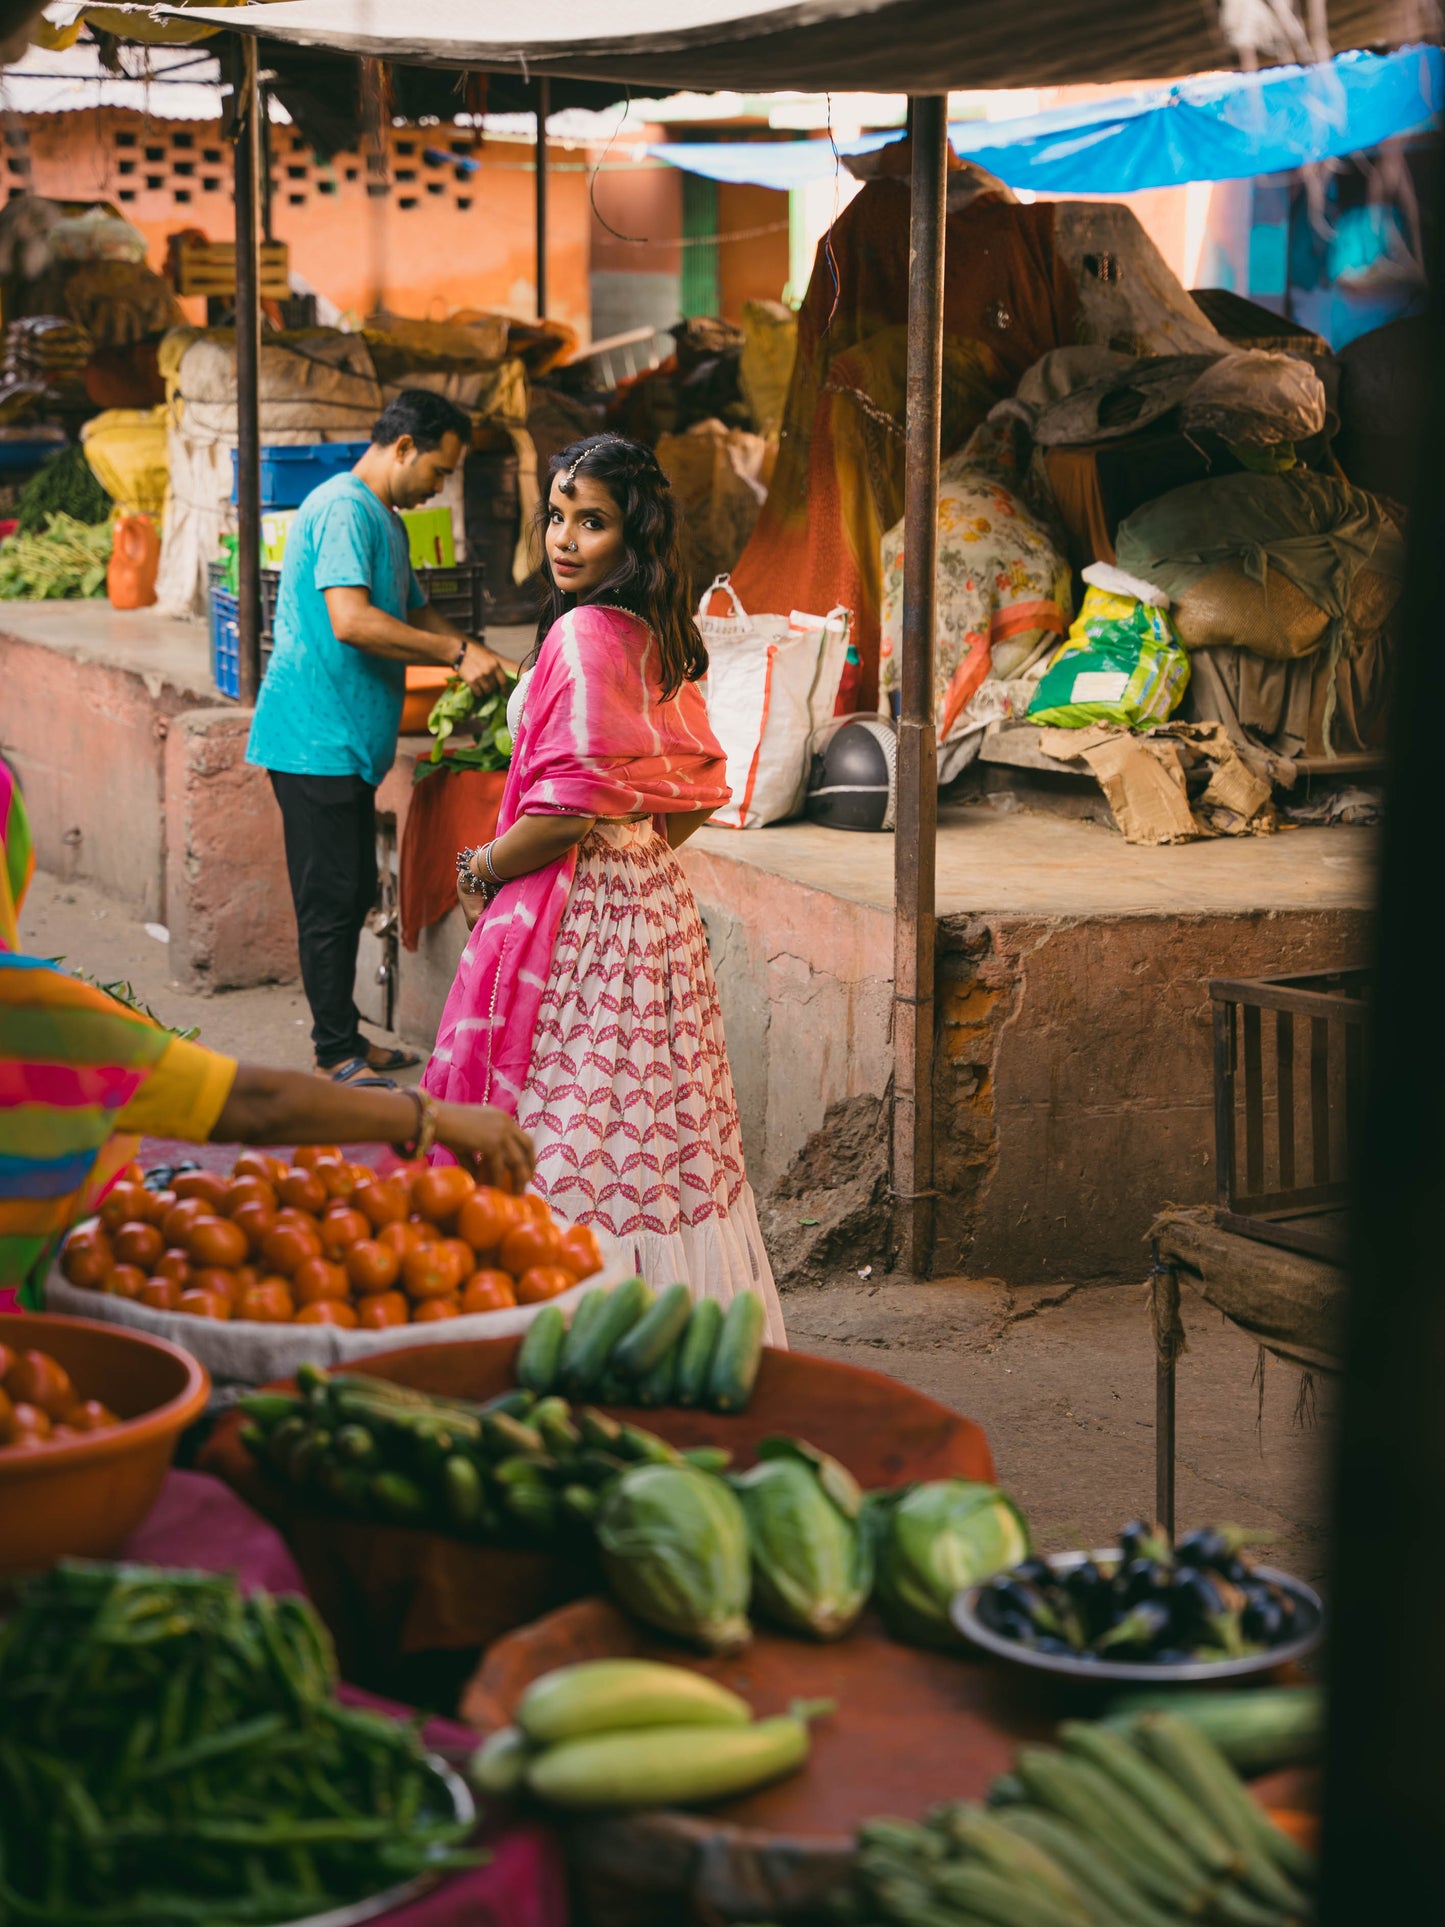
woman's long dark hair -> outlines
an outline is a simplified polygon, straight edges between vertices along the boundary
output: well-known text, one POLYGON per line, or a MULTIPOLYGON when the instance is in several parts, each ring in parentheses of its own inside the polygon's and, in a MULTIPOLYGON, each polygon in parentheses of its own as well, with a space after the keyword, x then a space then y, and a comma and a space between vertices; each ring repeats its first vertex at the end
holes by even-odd
POLYGON ((698 681, 708 670, 708 656, 693 615, 690 577, 681 553, 679 511, 666 477, 651 448, 612 433, 577 440, 551 459, 547 486, 538 509, 537 528, 545 599, 538 619, 537 648, 555 621, 579 602, 620 607, 641 618, 650 628, 658 644, 663 701, 672 698, 684 682, 698 681), (571 493, 575 477, 585 477, 606 487, 622 513, 625 553, 615 570, 587 596, 578 599, 560 590, 545 557, 551 483, 561 474, 561 491, 571 493))

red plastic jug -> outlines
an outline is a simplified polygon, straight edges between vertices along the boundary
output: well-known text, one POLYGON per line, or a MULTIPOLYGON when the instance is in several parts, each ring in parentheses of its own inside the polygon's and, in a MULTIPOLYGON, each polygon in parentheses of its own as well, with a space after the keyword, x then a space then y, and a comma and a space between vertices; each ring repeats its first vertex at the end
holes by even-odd
POLYGON ((152 605, 156 600, 156 580, 160 555, 160 537, 152 518, 142 513, 118 517, 114 528, 113 547, 107 571, 107 593, 111 605, 118 609, 136 609, 152 605))

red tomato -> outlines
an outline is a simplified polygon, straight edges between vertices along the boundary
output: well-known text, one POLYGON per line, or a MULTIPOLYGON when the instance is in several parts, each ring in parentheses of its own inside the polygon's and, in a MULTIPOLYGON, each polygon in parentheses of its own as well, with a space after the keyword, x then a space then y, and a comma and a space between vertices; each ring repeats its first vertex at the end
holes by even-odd
POLYGON ((146 1274, 133 1265, 117 1264, 111 1268, 103 1282, 102 1289, 109 1294, 132 1300, 138 1299, 141 1290, 147 1281, 146 1274))
POLYGON ((347 1300, 328 1299, 317 1300, 303 1306, 297 1311, 294 1322, 299 1324, 336 1326, 346 1329, 355 1329, 358 1324, 358 1313, 347 1300))
POLYGON ((411 1298, 418 1300, 450 1296, 457 1292, 466 1273, 456 1248, 458 1240, 419 1246, 404 1257, 402 1268, 404 1288, 411 1298))
POLYGON ((407 1300, 399 1291, 385 1291, 362 1298, 357 1308, 358 1325, 362 1329, 373 1330, 390 1328, 407 1324, 409 1315, 407 1300))
POLYGON ((538 1267, 552 1266, 556 1263, 560 1245, 560 1235, 555 1226, 526 1219, 511 1230, 503 1239, 499 1254, 501 1267, 518 1279, 526 1272, 538 1267))
POLYGON ((131 1221, 120 1226, 114 1234, 113 1246, 116 1259, 121 1262, 135 1265, 151 1274, 165 1247, 161 1232, 154 1224, 131 1221))
POLYGON ((369 1182, 358 1185, 353 1195, 352 1203, 363 1212, 374 1229, 405 1220, 409 1207, 409 1196, 405 1186, 390 1178, 386 1179, 373 1177, 369 1182))
POLYGON ((542 1302, 570 1289, 576 1281, 569 1271, 557 1266, 541 1266, 528 1269, 519 1278, 515 1290, 518 1304, 530 1304, 542 1302))
POLYGON ((292 1275, 292 1294, 297 1305, 306 1305, 324 1299, 346 1299, 349 1295, 349 1280, 346 1272, 341 1265, 322 1257, 307 1260, 292 1275))
POLYGON ((219 1217, 197 1219, 190 1228, 186 1243, 193 1260, 199 1265, 233 1268, 246 1261, 249 1250, 249 1242, 244 1229, 231 1220, 219 1217))
POLYGON ((227 1188, 222 1207, 224 1215, 233 1218, 240 1207, 247 1204, 262 1204, 274 1213, 280 1202, 274 1186, 263 1176, 249 1175, 233 1179, 227 1188))
POLYGON ((341 1259, 349 1248, 360 1240, 369 1238, 370 1228, 368 1221, 360 1212, 342 1205, 337 1205, 327 1212, 321 1223, 320 1236, 323 1250, 329 1258, 341 1259))
POLYGON ((47 1413, 30 1403, 16 1401, 10 1411, 8 1423, 8 1442, 12 1445, 22 1445, 41 1442, 49 1438, 52 1428, 52 1423, 47 1413))
POLYGON ((454 1294, 443 1297, 427 1299, 414 1305, 412 1313, 412 1323, 434 1322, 459 1317, 462 1307, 460 1299, 454 1294))
POLYGON ((131 1183, 143 1183, 145 1174, 143 1168, 138 1161, 133 1161, 127 1164, 120 1175, 121 1181, 131 1183))
POLYGON ((159 1227, 163 1225, 168 1212, 178 1201, 175 1193, 169 1189, 155 1191, 146 1191, 147 1201, 143 1220, 159 1227))
POLYGON ((344 1261, 346 1272, 351 1284, 359 1295, 388 1290, 394 1285, 400 1273, 401 1261, 398 1254, 385 1245, 373 1240, 364 1238, 351 1245, 345 1254, 344 1261))
POLYGON ((602 1254, 597 1236, 590 1226, 574 1225, 564 1229, 559 1240, 558 1263, 573 1274, 574 1279, 580 1281, 593 1275, 602 1268, 602 1254))
POLYGON ((0 1386, 3 1386, 4 1379, 15 1357, 14 1350, 0 1343, 0 1386))
POLYGON ((190 1288, 181 1293, 177 1309, 186 1314, 219 1321, 229 1320, 232 1314, 232 1307, 229 1297, 197 1288, 190 1288))
POLYGON ((518 1220, 517 1202, 493 1186, 478 1186, 462 1205, 457 1216, 456 1231, 480 1258, 495 1254, 507 1232, 513 1228, 518 1220))
POLYGON ((297 1225, 278 1223, 262 1239, 261 1253, 269 1271, 290 1277, 306 1260, 322 1257, 320 1236, 297 1225))
POLYGON ((431 1167, 418 1174, 412 1186, 412 1201, 414 1212, 433 1223, 450 1227, 455 1221, 458 1212, 475 1189, 474 1180, 457 1165, 431 1167))
POLYGON ((164 1251, 161 1257, 150 1268, 151 1275, 170 1277, 183 1286, 190 1282, 192 1270, 189 1254, 186 1250, 178 1247, 164 1251))
POLYGON ((292 1167, 296 1169, 313 1170, 318 1163, 341 1160, 342 1155, 339 1147, 335 1145, 305 1145, 297 1148, 292 1159, 292 1167))
POLYGON ((183 1291, 200 1291, 224 1300, 228 1307, 232 1307, 240 1296, 241 1287, 238 1272, 220 1267, 202 1267, 194 1270, 188 1279, 183 1282, 183 1291))
POLYGON ((258 1267, 249 1263, 236 1268, 230 1275, 234 1280, 234 1292, 237 1296, 243 1291, 250 1288, 261 1281, 262 1273, 258 1267))
POLYGON ((282 1205, 276 1213, 276 1224, 284 1224, 299 1228, 315 1235, 319 1235, 320 1218, 316 1215, 295 1207, 282 1205))
POLYGON ((426 1160, 411 1160, 399 1163, 389 1175, 391 1179, 401 1184, 410 1195, 414 1187, 416 1179, 432 1168, 426 1160))
MULTIPOLYGON (((273 1183, 273 1168, 279 1161, 259 1149, 249 1148, 240 1153, 235 1162, 232 1175, 235 1180, 254 1177, 273 1183)), ((288 1168, 282 1161, 281 1169, 288 1168)))
POLYGON ((284 1205, 316 1215, 324 1209, 328 1199, 326 1187, 314 1170, 298 1168, 288 1171, 277 1186, 279 1197, 284 1205))
POLYGON ((147 1220, 150 1197, 143 1185, 119 1183, 113 1187, 100 1206, 100 1220, 107 1230, 113 1231, 126 1222, 147 1220))
POLYGON ((357 1187, 353 1166, 341 1158, 320 1160, 314 1167, 314 1174, 323 1184, 330 1199, 349 1200, 357 1187))
POLYGON ((244 1233, 249 1249, 252 1253, 259 1252, 264 1235, 277 1223, 276 1213, 261 1200, 257 1199, 239 1205, 229 1221, 244 1233))
POLYGON ((229 1181, 218 1174, 203 1170, 181 1173, 175 1179, 172 1187, 178 1200, 190 1198, 201 1198, 214 1211, 219 1211, 225 1201, 229 1188, 229 1181))
POLYGON ((153 1310, 164 1312, 173 1312, 179 1309, 183 1292, 173 1279, 154 1276, 145 1280, 136 1295, 136 1301, 153 1310))
POLYGON ((59 1418, 67 1408, 76 1402, 76 1393, 68 1374, 52 1356, 38 1349, 27 1349, 17 1355, 6 1373, 5 1391, 15 1404, 27 1403, 39 1407, 52 1418, 59 1418))
POLYGON ((115 1260, 115 1255, 109 1238, 103 1228, 97 1223, 76 1228, 67 1240, 62 1256, 62 1268, 68 1281, 81 1288, 97 1289, 115 1260))
POLYGON ((75 1403, 64 1413, 64 1423, 77 1432, 90 1432, 109 1428, 121 1422, 117 1416, 100 1401, 92 1399, 75 1403))
POLYGON ((411 1252, 424 1246, 438 1242, 439 1234, 436 1227, 424 1221, 409 1219, 402 1223, 384 1225, 378 1235, 378 1241, 396 1252, 403 1260, 411 1252))
POLYGON ((215 1216, 212 1208, 204 1199, 193 1198, 179 1201, 167 1211, 162 1221, 161 1228, 165 1247, 185 1246, 190 1226, 199 1218, 215 1216))
POLYGON ((285 1323, 293 1321, 294 1303, 285 1278, 269 1277, 243 1294, 234 1309, 234 1318, 242 1321, 268 1323, 285 1323))
POLYGON ((518 1303, 513 1281, 507 1273, 493 1269, 483 1269, 474 1273, 466 1281, 462 1294, 461 1307, 464 1314, 479 1314, 512 1307, 518 1303))
POLYGON ((546 1200, 534 1192, 524 1192, 515 1201, 522 1220, 529 1218, 543 1225, 548 1225, 554 1222, 550 1208, 546 1200))

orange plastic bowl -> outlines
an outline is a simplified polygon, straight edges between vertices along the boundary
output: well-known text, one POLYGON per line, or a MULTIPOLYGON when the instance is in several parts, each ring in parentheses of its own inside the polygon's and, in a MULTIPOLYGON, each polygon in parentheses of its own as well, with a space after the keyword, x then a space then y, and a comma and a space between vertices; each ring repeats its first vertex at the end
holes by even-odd
POLYGON ((101 1399, 123 1422, 104 1431, 21 1450, 0 1449, 0 1575, 39 1570, 66 1556, 105 1558, 114 1554, 151 1509, 171 1463, 181 1431, 202 1413, 211 1383, 205 1367, 178 1346, 137 1331, 84 1319, 24 1313, 0 1318, 0 1342, 17 1350, 35 1347, 53 1356, 68 1372, 83 1397, 101 1399))

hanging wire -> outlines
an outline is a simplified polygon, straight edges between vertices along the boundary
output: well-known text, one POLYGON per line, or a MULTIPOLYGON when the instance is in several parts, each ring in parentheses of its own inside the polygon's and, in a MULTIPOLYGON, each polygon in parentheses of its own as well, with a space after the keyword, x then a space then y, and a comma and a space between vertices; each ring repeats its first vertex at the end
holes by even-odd
POLYGON ((842 163, 834 132, 831 96, 831 91, 826 96, 828 138, 834 162, 834 192, 832 214, 823 241, 824 253, 833 287, 833 300, 821 335, 827 337, 837 315, 841 299, 841 281, 832 239, 832 229, 839 217, 842 163))
POLYGON ((596 202, 596 182, 607 155, 630 114, 631 94, 629 87, 625 96, 621 115, 610 133, 596 164, 591 169, 589 175, 589 201, 593 216, 610 236, 620 241, 636 245, 649 245, 649 237, 626 235, 611 225, 601 214, 596 202))

